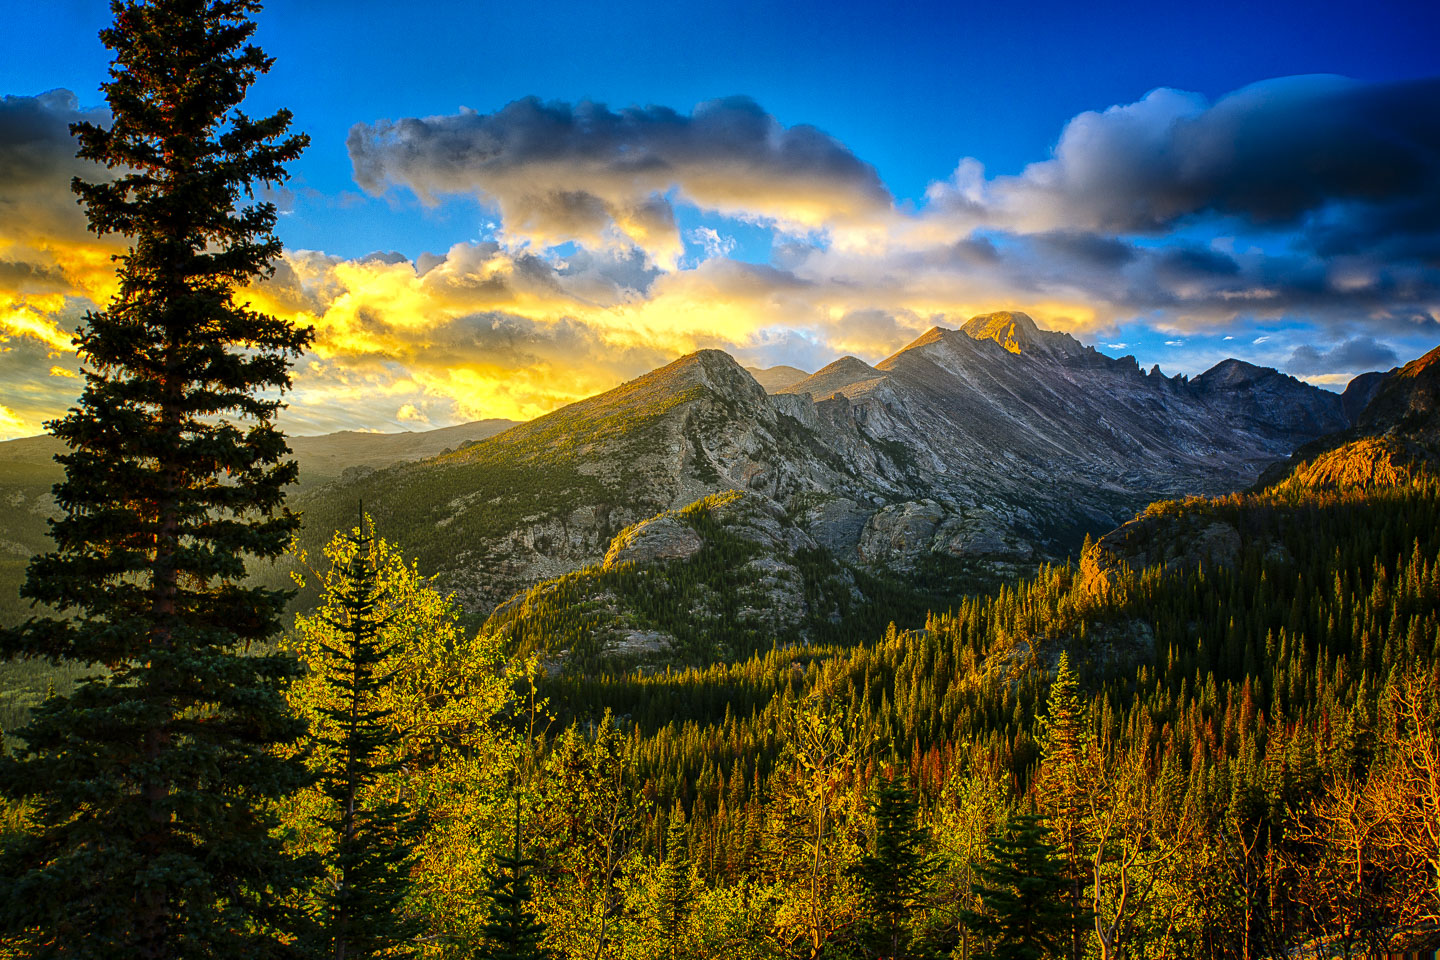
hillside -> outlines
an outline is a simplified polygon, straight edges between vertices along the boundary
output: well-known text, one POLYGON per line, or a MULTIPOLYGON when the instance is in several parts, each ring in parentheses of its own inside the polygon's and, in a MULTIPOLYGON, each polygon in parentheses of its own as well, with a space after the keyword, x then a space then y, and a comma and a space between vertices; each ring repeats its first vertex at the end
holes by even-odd
POLYGON ((768 393, 782 392, 788 387, 810 375, 798 368, 786 365, 779 365, 774 367, 762 368, 748 366, 744 368, 768 393))
MULTIPOLYGON (((64 449, 62 443, 47 435, 0 442, 0 502, 8 507, 0 516, 0 625, 14 622, 25 615, 17 593, 30 557, 51 547, 46 521, 53 509, 51 488, 64 474, 52 458, 64 449)), ((293 455, 301 467, 296 493, 312 489, 348 476, 352 478, 392 464, 434 456, 495 435, 516 424, 513 420, 489 419, 429 431, 386 434, 350 431, 317 436, 288 437, 293 455)))

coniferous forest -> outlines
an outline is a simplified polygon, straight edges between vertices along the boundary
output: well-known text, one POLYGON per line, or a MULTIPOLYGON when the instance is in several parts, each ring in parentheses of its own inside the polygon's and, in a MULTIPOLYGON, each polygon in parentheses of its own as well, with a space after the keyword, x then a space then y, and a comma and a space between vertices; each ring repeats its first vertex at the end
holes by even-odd
MULTIPOLYGON (((42 702, 6 732, 0 772, 0 957, 654 958, 1089 958, 1372 956, 1433 949, 1440 940, 1440 493, 1434 429, 1435 354, 1404 368, 1380 399, 1413 398, 1368 434, 1337 435, 1247 492, 1158 502, 1126 526, 999 589, 927 598, 923 627, 875 626, 872 612, 831 626, 823 639, 695 637, 694 650, 730 650, 729 660, 632 668, 552 655, 584 639, 584 605, 558 606, 520 632, 508 621, 479 628, 359 506, 288 591, 255 585, 247 565, 284 556, 302 519, 284 505, 295 469, 274 418, 309 331, 254 311, 235 297, 278 253, 275 206, 256 197, 306 145, 285 112, 251 119, 237 108, 272 60, 252 45, 246 0, 117 2, 108 127, 78 126, 78 147, 115 177, 75 186, 95 231, 127 239, 114 301, 88 316, 78 344, 89 371, 78 406, 51 428, 67 445, 51 551, 32 560, 23 595, 53 610, 3 634, 3 654, 55 678, 42 702)), ((713 575, 702 554, 671 596, 713 575)), ((654 617, 685 618, 657 591, 654 617)))

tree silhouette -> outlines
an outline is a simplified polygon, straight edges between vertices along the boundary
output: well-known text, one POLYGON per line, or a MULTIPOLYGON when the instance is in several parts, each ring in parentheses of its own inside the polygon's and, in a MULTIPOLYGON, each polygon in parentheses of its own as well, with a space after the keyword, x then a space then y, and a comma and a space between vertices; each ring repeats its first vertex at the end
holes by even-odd
POLYGON ((303 863, 285 856, 271 833, 269 802, 302 782, 303 765, 273 750, 304 732, 282 696, 298 665, 259 646, 276 633, 286 593, 246 585, 246 559, 282 555, 299 523, 283 504, 296 470, 275 419, 292 360, 312 335, 236 300, 237 289, 268 272, 279 251, 273 203, 242 204, 256 184, 280 183, 308 138, 288 134, 289 111, 253 120, 238 109, 250 85, 274 61, 248 42, 258 4, 244 0, 115 2, 115 23, 99 35, 115 57, 105 89, 112 125, 75 124, 81 155, 117 172, 112 180, 74 183, 95 232, 129 239, 118 266, 118 292, 104 311, 88 313, 75 342, 87 369, 79 406, 48 427, 69 446, 54 496, 62 514, 50 527, 56 550, 32 560, 22 594, 66 614, 35 618, 5 635, 0 652, 106 668, 68 696, 54 696, 33 713, 20 757, 4 766, 0 786, 8 797, 33 797, 35 829, 7 850, 0 872, 0 902, 11 937, 47 952, 136 957, 261 956, 283 952, 286 893, 301 881, 303 863))

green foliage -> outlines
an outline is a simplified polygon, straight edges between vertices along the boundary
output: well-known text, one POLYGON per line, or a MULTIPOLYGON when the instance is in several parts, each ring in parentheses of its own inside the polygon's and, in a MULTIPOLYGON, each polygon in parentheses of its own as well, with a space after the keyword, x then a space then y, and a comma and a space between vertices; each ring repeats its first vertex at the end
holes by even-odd
POLYGON ((987 949, 971 953, 974 960, 1035 960, 1058 953, 1069 932, 1069 912, 1060 905, 1066 882, 1059 871, 1055 847, 1048 841, 1046 828, 1040 817, 1015 815, 987 844, 987 858, 975 868, 980 878, 973 889, 980 901, 979 911, 962 913, 962 921, 986 942, 987 949))
POLYGON ((497 855, 495 868, 489 872, 486 892, 491 902, 489 917, 480 929, 484 939, 475 955, 482 960, 546 960, 551 954, 541 945, 547 926, 538 920, 532 907, 533 895, 531 887, 532 873, 539 863, 522 855, 520 812, 517 799, 512 852, 497 855))
POLYGON ((509 783, 527 761, 510 719, 519 706, 494 645, 463 632, 455 603, 441 594, 384 538, 368 541, 368 527, 336 532, 321 554, 325 564, 314 576, 323 603, 313 614, 297 616, 292 630, 282 640, 282 649, 308 668, 288 691, 292 709, 309 722, 313 734, 303 750, 315 781, 278 806, 288 847, 324 862, 326 876, 301 901, 312 914, 334 909, 347 859, 363 861, 359 886, 369 892, 377 927, 389 927, 384 909, 402 918, 386 935, 401 940, 422 926, 427 942, 464 943, 475 939, 490 907, 482 892, 499 831, 508 831, 509 783), (358 682, 365 695, 353 722, 355 675, 343 675, 356 644, 350 628, 363 598, 364 660, 371 662, 358 682), (371 834, 349 844, 338 829, 344 822, 353 783, 355 820, 371 834), (364 770, 349 774, 347 751, 356 726, 363 726, 355 745, 369 748, 364 770))
POLYGON ((853 872, 860 882, 862 915, 868 928, 865 939, 872 955, 897 960, 910 956, 910 922, 923 904, 932 867, 926 852, 930 842, 928 832, 917 822, 918 806, 914 793, 900 777, 893 775, 879 779, 871 809, 875 824, 873 842, 854 865, 853 872))
POLYGON ((1095 772, 1101 765, 1096 757, 1088 703, 1081 697, 1078 676, 1071 670, 1068 654, 1062 651, 1048 696, 1046 715, 1039 722, 1043 773, 1037 785, 1038 798, 1048 816, 1052 835, 1059 854, 1065 884, 1061 896, 1068 917, 1069 951, 1072 960, 1080 960, 1086 931, 1093 920, 1086 896, 1091 870, 1086 854, 1092 841, 1089 804, 1095 772))
MULTIPOLYGON (((987 830, 1018 808, 1045 810, 1055 831, 1057 869, 1064 880, 1064 946, 1115 956, 1153 950, 1204 956, 1279 954, 1327 928, 1342 901, 1299 894, 1327 874, 1313 871, 1338 848, 1297 839, 1319 830, 1314 804, 1360 778, 1399 777, 1399 738, 1379 733, 1396 680, 1416 662, 1433 672, 1440 622, 1440 489, 1427 481, 1404 486, 1290 495, 1257 493, 1191 503, 1176 514, 1178 539, 1220 521, 1239 532, 1239 548, 1225 564, 1097 571, 1047 566, 1032 580, 957 602, 918 631, 889 630, 873 644, 769 651, 739 663, 623 676, 559 678, 546 687, 562 714, 580 719, 610 708, 632 726, 634 763, 660 803, 684 802, 699 876, 723 889, 760 880, 779 892, 768 935, 778 949, 809 951, 816 929, 825 950, 861 949, 860 889, 843 881, 863 852, 857 801, 873 781, 868 760, 842 764, 819 847, 814 842, 812 795, 794 758, 807 735, 793 722, 798 703, 844 704, 845 742, 897 749, 937 852, 934 885, 945 899, 913 909, 907 920, 922 943, 962 953, 970 936, 949 904, 980 912, 971 892, 987 830)), ((1363 854, 1384 897, 1372 893, 1364 942, 1404 943, 1405 902, 1399 890, 1413 890, 1401 860, 1372 846, 1363 854)))
POLYGON ((381 596, 374 538, 368 518, 362 518, 361 527, 343 540, 336 568, 329 580, 324 621, 334 631, 317 642, 322 662, 312 665, 327 689, 317 711, 323 721, 314 734, 319 788, 333 811, 320 822, 333 835, 329 860, 334 881, 321 895, 324 952, 337 957, 375 955, 406 956, 419 927, 414 917, 406 917, 402 908, 411 884, 410 871, 421 824, 407 805, 390 794, 377 796, 372 787, 401 768, 395 749, 403 738, 390 722, 395 710, 382 694, 395 679, 399 668, 385 669, 398 650, 395 638, 382 638, 388 621, 376 612, 381 596))
POLYGON ((683 808, 677 803, 671 813, 659 883, 659 917, 662 937, 665 942, 670 960, 678 960, 685 942, 694 898, 694 881, 689 853, 689 840, 683 808))
POLYGON ((285 891, 300 882, 307 865, 284 854, 270 831, 269 801, 298 787, 304 770, 275 751, 304 731, 286 709, 282 691, 297 671, 292 659, 259 652, 277 630, 285 592, 245 586, 247 560, 281 556, 298 524, 283 502, 295 470, 274 420, 291 361, 312 335, 236 302, 235 290, 266 274, 280 249, 272 203, 236 206, 258 184, 278 184, 307 138, 287 135, 289 112, 253 120, 238 110, 250 84, 273 62, 248 41, 257 4, 242 1, 115 3, 115 24, 100 35, 116 57, 105 89, 112 125, 76 124, 81 156, 118 172, 100 183, 74 182, 95 232, 121 234, 130 244, 119 260, 119 291, 103 312, 89 312, 75 341, 87 371, 79 405, 48 428, 69 447, 55 494, 54 551, 32 559, 22 594, 65 615, 33 619, 5 634, 0 653, 105 668, 37 707, 19 736, 25 744, 0 772, 3 794, 30 805, 29 831, 4 851, 0 902, 5 928, 31 951, 136 956, 265 956, 284 952, 285 891))

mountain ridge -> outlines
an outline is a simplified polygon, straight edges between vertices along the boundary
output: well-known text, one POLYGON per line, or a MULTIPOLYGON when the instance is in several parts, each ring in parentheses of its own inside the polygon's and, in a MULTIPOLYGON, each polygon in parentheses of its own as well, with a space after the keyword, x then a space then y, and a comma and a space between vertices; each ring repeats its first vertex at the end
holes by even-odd
POLYGON ((1143 373, 1132 358, 1112 359, 1062 333, 1041 330, 1023 313, 973 317, 962 329, 933 328, 875 366, 847 356, 772 395, 727 353, 704 350, 460 451, 308 495, 301 505, 319 531, 344 520, 335 503, 364 499, 384 529, 387 518, 466 606, 481 614, 527 586, 603 560, 614 536, 628 526, 733 488, 765 497, 841 563, 905 571, 922 562, 986 567, 1001 577, 1073 551, 1084 532, 1108 530, 1156 498, 1237 490, 1303 442, 1345 425, 1339 397, 1263 368, 1236 368, 1193 380, 1143 373), (1257 406, 1246 419, 1233 411, 1257 406))

